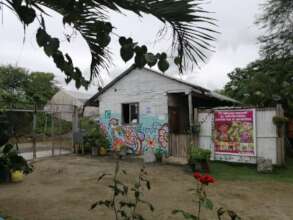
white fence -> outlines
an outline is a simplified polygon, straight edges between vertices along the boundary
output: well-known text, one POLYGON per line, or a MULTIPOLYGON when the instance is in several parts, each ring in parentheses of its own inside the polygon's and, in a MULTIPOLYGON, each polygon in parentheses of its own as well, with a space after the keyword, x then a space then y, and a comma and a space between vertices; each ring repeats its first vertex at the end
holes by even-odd
MULTIPOLYGON (((256 119, 256 156, 245 156, 226 154, 219 154, 215 153, 214 148, 213 136, 214 130, 214 115, 213 111, 209 110, 204 110, 199 112, 198 116, 198 120, 201 124, 201 130, 199 136, 199 145, 201 148, 210 149, 212 152, 211 160, 217 160, 233 162, 248 163, 255 164, 258 157, 263 157, 267 159, 271 159, 274 164, 282 164, 284 159, 284 144, 281 137, 278 137, 277 131, 276 127, 273 122, 273 117, 281 113, 278 108, 265 108, 263 109, 256 109, 255 117, 256 119)), ((225 110, 230 110, 230 108, 225 110)))

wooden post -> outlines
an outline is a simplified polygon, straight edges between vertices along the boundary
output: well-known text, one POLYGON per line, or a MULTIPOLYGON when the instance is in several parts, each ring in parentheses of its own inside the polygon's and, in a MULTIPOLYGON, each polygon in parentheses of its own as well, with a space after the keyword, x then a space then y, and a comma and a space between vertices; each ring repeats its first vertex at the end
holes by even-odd
POLYGON ((79 129, 78 116, 78 110, 76 106, 73 106, 72 124, 72 140, 73 146, 72 144, 73 150, 76 154, 78 151, 76 148, 76 144, 78 144, 74 142, 76 141, 75 139, 77 138, 73 137, 76 135, 76 131, 77 133, 79 129))
POLYGON ((189 123, 190 131, 189 138, 189 142, 187 150, 187 160, 189 156, 191 151, 191 146, 195 145, 194 144, 193 126, 194 125, 193 110, 192 95, 191 91, 188 95, 188 101, 189 117, 189 123))
POLYGON ((194 120, 193 119, 193 108, 192 99, 192 95, 191 91, 188 95, 188 100, 189 114, 189 121, 190 129, 192 128, 194 120))
POLYGON ((36 152, 36 126, 37 124, 36 105, 33 107, 35 108, 33 114, 33 159, 34 161, 37 157, 36 152))
POLYGON ((55 154, 54 138, 54 115, 52 112, 51 117, 51 140, 52 142, 51 153, 53 157, 55 154))
MULTIPOLYGON (((196 108, 194 108, 194 123, 195 125, 199 125, 198 116, 198 109, 196 108)), ((194 145, 197 146, 199 145, 199 133, 195 133, 197 134, 194 134, 194 145)))
MULTIPOLYGON (((282 126, 281 131, 281 135, 280 137, 277 133, 277 147, 276 151, 277 155, 277 164, 280 165, 285 165, 285 145, 284 136, 285 130, 284 126, 282 126)), ((284 112, 282 107, 281 104, 277 104, 276 109, 276 116, 280 116, 282 117, 284 116, 284 112)), ((277 132, 278 134, 278 131, 277 132)))

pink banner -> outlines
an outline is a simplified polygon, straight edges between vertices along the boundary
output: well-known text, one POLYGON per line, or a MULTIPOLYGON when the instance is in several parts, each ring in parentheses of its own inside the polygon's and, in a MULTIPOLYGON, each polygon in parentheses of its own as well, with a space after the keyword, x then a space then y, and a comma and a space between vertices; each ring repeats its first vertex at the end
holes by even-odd
POLYGON ((250 110, 241 110, 219 111, 215 111, 214 116, 215 128, 214 139, 215 149, 215 153, 220 154, 248 155, 252 156, 256 154, 254 127, 254 110, 252 109, 250 110))

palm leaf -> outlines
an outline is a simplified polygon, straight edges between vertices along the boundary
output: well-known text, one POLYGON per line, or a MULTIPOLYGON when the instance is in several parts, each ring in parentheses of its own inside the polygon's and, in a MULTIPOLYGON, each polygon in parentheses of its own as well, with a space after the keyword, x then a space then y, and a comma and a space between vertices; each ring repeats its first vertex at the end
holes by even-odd
MULTIPOLYGON (((111 62, 111 54, 107 47, 101 46, 97 40, 97 36, 100 32, 97 22, 108 22, 107 14, 111 11, 115 11, 121 13, 121 9, 133 12, 140 16, 144 14, 151 14, 165 24, 165 29, 171 28, 173 36, 172 47, 173 53, 181 59, 179 65, 181 73, 190 63, 192 67, 194 64, 198 65, 200 61, 205 61, 207 57, 205 54, 213 48, 210 42, 216 39, 212 36, 217 32, 214 30, 215 24, 215 20, 210 17, 210 13, 200 8, 205 0, 111 0, 82 0, 78 1, 72 0, 31 0, 26 2, 44 15, 46 10, 43 6, 51 9, 62 15, 64 23, 69 24, 78 31, 86 41, 89 47, 92 56, 91 69, 91 79, 95 76, 100 77, 100 69, 108 69, 111 62)), ((13 0, 6 0, 7 4, 15 1, 13 0)), ((159 35, 165 32, 160 31, 159 35)))

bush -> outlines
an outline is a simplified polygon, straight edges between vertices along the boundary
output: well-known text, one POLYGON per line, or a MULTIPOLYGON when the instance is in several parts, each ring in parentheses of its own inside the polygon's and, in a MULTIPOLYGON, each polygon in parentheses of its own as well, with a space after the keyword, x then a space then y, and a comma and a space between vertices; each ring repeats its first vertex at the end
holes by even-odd
POLYGON ((283 116, 274 116, 273 119, 273 123, 278 127, 280 127, 286 124, 287 122, 288 124, 288 118, 283 116))
POLYGON ((162 162, 162 160, 163 156, 167 153, 160 147, 159 147, 155 149, 154 152, 156 159, 157 162, 162 162))
POLYGON ((18 155, 16 150, 13 145, 7 144, 3 146, 0 146, 0 182, 6 182, 10 180, 10 172, 17 171, 21 171, 25 174, 32 172, 32 168, 22 156, 18 155))
POLYGON ((197 171, 209 173, 209 162, 211 154, 211 151, 209 150, 203 149, 199 147, 195 147, 193 145, 191 148, 189 160, 189 164, 190 164, 193 171, 197 171))
POLYGON ((91 148, 92 147, 103 147, 107 149, 109 148, 110 144, 110 142, 109 141, 101 131, 100 127, 97 124, 93 127, 89 129, 91 130, 85 130, 86 134, 84 137, 84 145, 91 148))

